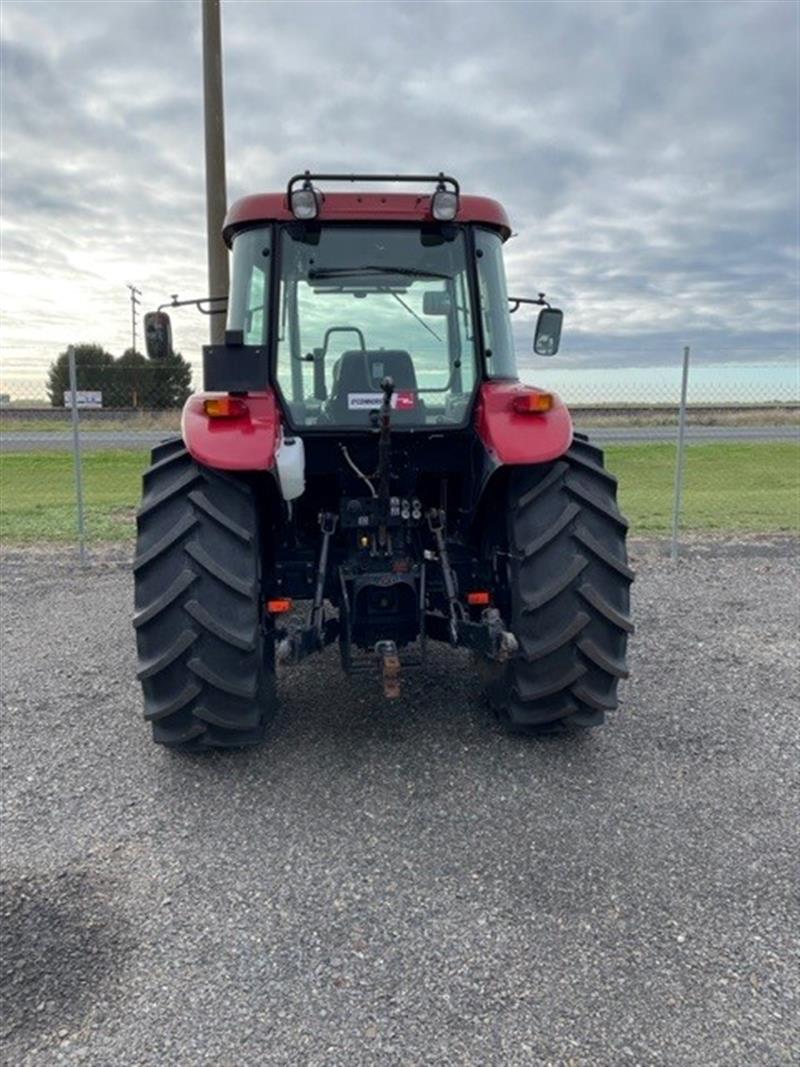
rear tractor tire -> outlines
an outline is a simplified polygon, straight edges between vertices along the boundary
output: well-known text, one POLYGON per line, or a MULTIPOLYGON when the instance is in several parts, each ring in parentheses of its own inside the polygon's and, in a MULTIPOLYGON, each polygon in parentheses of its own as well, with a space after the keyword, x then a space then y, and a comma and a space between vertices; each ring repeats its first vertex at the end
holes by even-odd
POLYGON ((262 740, 267 722, 275 712, 274 643, 261 611, 259 524, 252 487, 234 476, 197 465, 178 437, 154 448, 151 467, 144 474, 143 500, 137 515, 137 545, 134 569, 136 639, 145 718, 151 723, 154 742, 191 751, 256 744, 262 740))
POLYGON ((563 725, 583 727, 602 724, 606 712, 617 708, 617 682, 628 675, 625 656, 628 636, 633 630, 630 613, 630 585, 634 576, 628 565, 626 546, 627 523, 616 505, 616 478, 605 470, 602 451, 577 434, 569 451, 552 464, 516 468, 511 472, 506 503, 508 555, 506 595, 512 630, 519 644, 518 652, 491 680, 486 694, 503 725, 512 733, 543 733, 563 725))

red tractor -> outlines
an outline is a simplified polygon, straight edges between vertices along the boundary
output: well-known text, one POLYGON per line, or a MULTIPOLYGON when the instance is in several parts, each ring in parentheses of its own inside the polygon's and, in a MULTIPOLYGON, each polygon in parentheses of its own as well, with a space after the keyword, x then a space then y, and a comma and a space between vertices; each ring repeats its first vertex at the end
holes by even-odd
MULTIPOLYGON (((224 344, 204 347, 204 387, 184 407, 181 436, 155 447, 144 481, 135 564, 135 626, 145 714, 156 742, 192 750, 259 743, 276 708, 275 665, 296 663, 338 641, 344 670, 373 672, 389 698, 399 695, 402 670, 424 667, 429 640, 471 650, 479 662, 489 702, 510 732, 597 725, 616 704, 630 626, 626 521, 616 506, 616 479, 604 469, 602 451, 574 432, 568 410, 557 396, 518 380, 510 315, 524 303, 541 305, 532 348, 541 356, 556 353, 563 315, 544 301, 507 297, 502 248, 511 231, 505 210, 494 200, 461 194, 457 181, 445 176, 396 178, 429 187, 429 193, 321 192, 316 183, 387 181, 387 176, 304 175, 292 177, 285 192, 244 197, 228 211, 223 233, 233 259, 224 344)), ((147 316, 148 346, 154 356, 171 347, 169 319, 160 311, 147 316)))

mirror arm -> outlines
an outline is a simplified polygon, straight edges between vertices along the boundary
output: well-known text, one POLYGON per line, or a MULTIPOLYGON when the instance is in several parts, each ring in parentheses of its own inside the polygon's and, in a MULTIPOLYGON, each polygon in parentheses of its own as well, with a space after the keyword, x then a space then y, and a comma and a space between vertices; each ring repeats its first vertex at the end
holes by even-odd
POLYGON ((226 314, 227 310, 227 296, 202 298, 180 301, 177 294, 171 295, 171 302, 160 305, 156 310, 161 311, 170 308, 189 306, 195 306, 202 313, 206 315, 226 314), (224 302, 224 306, 220 308, 206 308, 201 305, 224 302))
POLYGON ((537 299, 525 298, 508 297, 509 302, 513 305, 509 310, 510 315, 516 312, 521 304, 526 304, 547 307, 548 309, 552 307, 549 302, 545 300, 545 293, 540 292, 537 299))

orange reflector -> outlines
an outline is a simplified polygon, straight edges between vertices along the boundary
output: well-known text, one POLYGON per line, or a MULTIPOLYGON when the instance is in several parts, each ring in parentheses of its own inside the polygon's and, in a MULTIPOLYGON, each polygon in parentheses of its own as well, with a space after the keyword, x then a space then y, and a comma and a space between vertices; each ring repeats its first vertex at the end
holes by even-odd
POLYGON ((517 394, 513 398, 513 408, 516 412, 524 414, 546 412, 552 409, 554 398, 552 394, 545 392, 526 392, 517 394))
POLYGON ((291 598, 276 598, 272 599, 268 599, 266 604, 268 614, 279 614, 291 611, 293 607, 293 602, 291 598))
POLYGON ((467 593, 467 601, 469 605, 476 606, 488 605, 490 602, 490 593, 487 591, 475 591, 467 593))
POLYGON ((204 400, 204 411, 207 416, 215 418, 220 417, 227 418, 241 416, 247 412, 247 406, 244 401, 236 397, 226 396, 204 400))

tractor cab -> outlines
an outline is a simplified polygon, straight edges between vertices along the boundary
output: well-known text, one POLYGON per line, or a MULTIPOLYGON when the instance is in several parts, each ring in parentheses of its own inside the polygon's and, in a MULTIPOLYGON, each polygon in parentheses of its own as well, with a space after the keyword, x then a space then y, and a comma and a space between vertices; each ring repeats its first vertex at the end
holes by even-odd
POLYGON ((372 413, 382 406, 381 382, 388 376, 393 379, 392 417, 396 427, 463 426, 480 377, 484 351, 490 349, 494 375, 516 376, 499 235, 483 228, 473 233, 449 223, 324 223, 313 221, 250 228, 233 237, 233 277, 227 327, 248 346, 265 346, 274 338, 273 379, 290 423, 297 429, 370 428, 372 413), (500 307, 504 313, 478 323, 483 292, 483 308, 500 307))
MULTIPOLYGON (((227 312, 226 344, 205 351, 206 389, 239 392, 274 387, 287 422, 295 430, 371 429, 382 402, 381 381, 391 377, 393 423, 396 429, 465 427, 481 380, 518 378, 509 310, 519 301, 508 302, 501 246, 511 232, 503 207, 488 198, 461 196, 457 181, 447 177, 407 180, 435 182, 432 195, 397 193, 322 193, 312 182, 341 176, 304 174, 290 180, 285 197, 275 194, 247 197, 233 205, 225 222, 225 238, 232 251, 232 273, 227 312)), ((550 329, 550 347, 556 352, 559 337, 550 329)))

